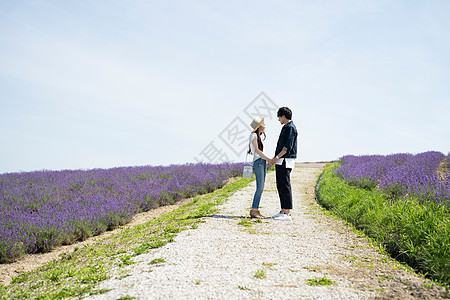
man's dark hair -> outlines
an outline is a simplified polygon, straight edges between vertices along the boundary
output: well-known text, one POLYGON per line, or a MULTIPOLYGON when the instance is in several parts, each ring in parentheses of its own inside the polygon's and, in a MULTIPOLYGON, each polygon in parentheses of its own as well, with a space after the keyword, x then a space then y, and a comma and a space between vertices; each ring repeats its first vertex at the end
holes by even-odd
POLYGON ((277 117, 280 117, 285 116, 288 120, 292 120, 292 111, 287 107, 283 107, 279 108, 279 109, 277 113, 277 117))

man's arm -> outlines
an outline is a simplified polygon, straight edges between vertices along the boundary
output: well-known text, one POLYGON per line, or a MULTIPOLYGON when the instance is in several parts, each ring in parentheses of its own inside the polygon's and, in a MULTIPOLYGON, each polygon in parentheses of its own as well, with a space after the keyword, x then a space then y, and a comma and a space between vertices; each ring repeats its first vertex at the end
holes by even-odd
POLYGON ((284 144, 282 149, 287 151, 293 148, 295 137, 295 129, 291 126, 289 127, 288 128, 287 137, 284 144))
POLYGON ((293 127, 289 126, 282 129, 287 131, 285 133, 286 138, 283 142, 283 147, 281 151, 273 158, 271 159, 271 163, 274 164, 276 163, 278 159, 282 157, 293 147, 295 136, 295 131, 293 127))
POLYGON ((279 159, 284 156, 287 152, 287 150, 282 150, 281 152, 271 159, 271 163, 272 165, 275 164, 278 160, 279 159))

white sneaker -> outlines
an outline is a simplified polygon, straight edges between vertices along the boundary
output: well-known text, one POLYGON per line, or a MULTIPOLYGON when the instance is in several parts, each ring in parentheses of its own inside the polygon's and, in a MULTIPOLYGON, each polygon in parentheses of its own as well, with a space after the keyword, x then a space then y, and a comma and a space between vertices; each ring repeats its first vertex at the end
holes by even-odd
POLYGON ((280 216, 284 214, 285 213, 282 213, 281 211, 277 213, 278 214, 273 215, 273 218, 279 217, 280 216))
POLYGON ((274 217, 274 220, 277 220, 288 221, 292 220, 292 218, 290 214, 286 214, 284 213, 278 216, 274 217))

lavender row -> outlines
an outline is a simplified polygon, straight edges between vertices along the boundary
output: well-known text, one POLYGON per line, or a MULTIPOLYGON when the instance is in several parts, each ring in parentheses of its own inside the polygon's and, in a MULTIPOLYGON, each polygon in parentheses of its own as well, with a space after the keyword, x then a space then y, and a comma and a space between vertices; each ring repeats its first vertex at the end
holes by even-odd
POLYGON ((448 166, 450 159, 450 154, 447 156, 439 152, 431 151, 414 155, 405 153, 384 156, 380 155, 372 155, 358 156, 348 155, 341 158, 341 165, 335 172, 351 184, 362 188, 371 189, 379 189, 386 193, 389 197, 394 198, 408 196, 415 197, 423 201, 431 201, 445 204, 450 201, 450 174, 448 166))
POLYGON ((180 199, 210 192, 223 186, 226 179, 240 175, 243 166, 242 162, 234 164, 198 164, 176 165, 165 167, 159 166, 125 167, 109 169, 50 171, 46 171, 0 174, 0 263, 11 262, 25 253, 47 252, 56 246, 73 243, 129 222, 134 214, 161 206, 174 203, 180 199))

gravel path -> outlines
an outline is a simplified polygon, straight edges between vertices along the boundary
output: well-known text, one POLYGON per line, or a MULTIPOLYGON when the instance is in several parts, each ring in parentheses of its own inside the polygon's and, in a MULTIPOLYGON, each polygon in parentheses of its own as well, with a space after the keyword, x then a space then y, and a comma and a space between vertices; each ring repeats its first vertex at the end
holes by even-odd
MULTIPOLYGON (((134 259, 137 263, 128 267, 126 276, 120 275, 101 283, 99 288, 113 289, 105 294, 91 297, 90 299, 116 299, 127 296, 143 299, 375 299, 437 299, 442 291, 439 287, 426 286, 429 282, 407 271, 401 266, 382 254, 363 237, 332 216, 326 213, 314 202, 314 185, 324 165, 317 164, 298 164, 292 175, 294 200, 293 221, 278 221, 268 218, 259 223, 244 218, 248 215, 255 189, 255 181, 237 192, 222 206, 218 214, 204 218, 205 223, 201 223, 197 229, 186 230, 178 234, 174 242, 145 254, 138 256, 134 259), (308 280, 324 277, 335 282, 330 285, 316 286, 308 284, 308 280), (160 259, 161 263, 151 264, 155 259, 160 259)), ((275 183, 275 172, 270 172, 267 177, 260 210, 262 214, 269 217, 279 211, 279 201, 275 183)))

